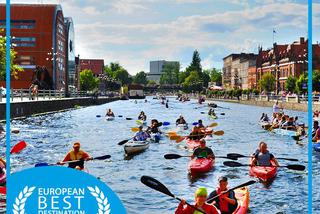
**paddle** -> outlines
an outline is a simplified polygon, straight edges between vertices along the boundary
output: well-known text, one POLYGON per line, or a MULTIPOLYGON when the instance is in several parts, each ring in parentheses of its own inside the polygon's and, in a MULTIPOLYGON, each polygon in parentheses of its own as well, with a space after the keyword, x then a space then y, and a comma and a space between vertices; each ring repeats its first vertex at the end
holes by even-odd
MULTIPOLYGON (((111 155, 106 155, 102 156, 95 157, 91 160, 105 160, 111 158, 111 155)), ((56 163, 54 164, 50 164, 43 162, 45 163, 38 163, 34 166, 36 167, 47 166, 53 165, 57 165, 56 163)), ((64 164, 70 163, 81 162, 85 160, 75 160, 71 161, 61 162, 64 164)))
POLYGON ((230 111, 230 108, 218 106, 216 107, 224 109, 229 109, 230 111))
POLYGON ((10 154, 14 154, 18 153, 24 149, 24 147, 25 149, 27 145, 25 141, 20 141, 20 142, 13 146, 10 152, 10 154))
POLYGON ((0 194, 1 194, 5 195, 6 193, 6 187, 4 186, 0 186, 0 194))
MULTIPOLYGON (((206 112, 199 112, 202 114, 206 114, 206 112)), ((225 113, 220 113, 220 115, 225 115, 225 113)))
POLYGON ((208 198, 206 202, 208 203, 212 203, 214 199, 218 198, 220 196, 233 190, 241 188, 247 186, 251 185, 257 182, 255 180, 251 180, 247 182, 239 185, 235 187, 231 188, 226 191, 224 191, 221 193, 211 198, 208 198))
POLYGON ((132 120, 132 118, 126 118, 126 120, 132 120))
MULTIPOLYGON (((231 157, 240 158, 246 157, 250 158, 252 156, 247 156, 235 153, 231 153, 227 154, 227 157, 231 157)), ((286 158, 281 158, 277 157, 276 159, 284 160, 293 161, 300 161, 298 159, 286 158)))
POLYGON ((118 115, 118 117, 123 117, 123 115, 118 115))
POLYGON ((101 117, 101 115, 96 115, 97 118, 101 117))
MULTIPOLYGON (((151 188, 168 196, 180 201, 182 200, 171 193, 166 186, 157 180, 151 177, 147 176, 142 176, 141 179, 140 179, 143 184, 151 188)), ((186 202, 187 205, 200 212, 206 214, 205 212, 190 204, 186 202)))
MULTIPOLYGON (((177 144, 178 143, 182 142, 185 138, 187 138, 191 136, 199 136, 197 135, 190 135, 186 136, 172 135, 171 137, 170 135, 170 140, 176 140, 177 144)), ((221 136, 224 135, 224 131, 223 130, 219 130, 221 131, 212 132, 213 135, 221 136)), ((206 135, 208 134, 203 133, 206 135)))
MULTIPOLYGON (((226 161, 222 163, 225 165, 231 167, 236 167, 249 166, 253 166, 249 164, 242 164, 238 162, 232 161, 226 161)), ((305 170, 305 166, 296 164, 293 165, 279 166, 276 167, 281 167, 290 169, 292 170, 303 171, 305 170)))
MULTIPOLYGON (((177 154, 165 154, 164 157, 166 159, 176 159, 184 157, 192 157, 190 156, 184 156, 177 154)), ((230 157, 220 156, 215 156, 215 158, 222 158, 234 160, 237 160, 237 158, 230 157)))
POLYGON ((307 138, 308 137, 306 134, 304 137, 303 135, 301 139, 300 137, 302 136, 291 136, 294 140, 299 141, 301 141, 307 138))
POLYGON ((130 138, 119 142, 118 145, 123 145, 133 138, 133 137, 130 138))

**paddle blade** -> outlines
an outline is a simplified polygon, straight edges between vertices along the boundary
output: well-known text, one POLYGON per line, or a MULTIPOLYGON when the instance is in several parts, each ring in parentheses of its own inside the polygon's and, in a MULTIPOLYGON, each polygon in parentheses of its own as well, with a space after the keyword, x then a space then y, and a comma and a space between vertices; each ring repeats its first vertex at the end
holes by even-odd
POLYGON ((132 120, 132 118, 126 118, 126 120, 132 120))
POLYGON ((138 127, 132 127, 131 130, 132 132, 136 132, 140 130, 139 129, 138 127))
POLYGON ((40 167, 49 166, 49 164, 47 163, 38 163, 34 166, 36 167, 40 167))
POLYGON ((103 156, 95 157, 94 160, 103 160, 111 158, 111 155, 105 155, 103 156))
POLYGON ((183 157, 181 155, 175 154, 165 154, 164 157, 166 159, 177 159, 183 157))
POLYGON ((141 178, 141 182, 145 185, 155 190, 167 195, 171 197, 175 197, 167 188, 167 187, 162 184, 162 183, 155 179, 151 177, 147 176, 142 176, 141 178))
POLYGON ((4 186, 0 186, 0 194, 1 194, 5 195, 6 193, 6 187, 4 186))
POLYGON ((214 127, 218 126, 218 123, 213 123, 208 126, 209 127, 214 127))
POLYGON ((170 125, 170 122, 163 122, 163 126, 166 126, 170 125))
POLYGON ((173 131, 169 131, 167 134, 170 136, 177 136, 177 133, 173 131))
POLYGON ((139 120, 136 120, 136 123, 140 125, 143 125, 143 122, 139 120))
POLYGON ((185 138, 186 137, 181 137, 181 138, 176 140, 176 143, 178 143, 182 142, 185 138))
POLYGON ((118 143, 118 145, 122 145, 128 142, 130 140, 126 139, 128 140, 124 140, 118 143))
POLYGON ((236 153, 229 153, 228 152, 227 157, 234 158, 239 158, 246 157, 246 156, 236 153))
POLYGON ((20 130, 16 128, 13 128, 11 131, 12 133, 17 134, 21 131, 20 130))
POLYGON ((224 131, 222 130, 218 131, 212 133, 215 135, 220 136, 224 135, 224 131))
POLYGON ((97 118, 101 117, 101 115, 96 115, 97 118))
POLYGON ((220 115, 225 115, 225 113, 220 113, 220 115))
POLYGON ((292 165, 285 166, 288 168, 288 169, 300 171, 304 171, 305 170, 305 166, 296 164, 292 165))
POLYGON ((222 163, 225 164, 223 165, 230 167, 240 167, 244 166, 244 165, 238 162, 232 161, 226 161, 222 163))
POLYGON ((118 115, 118 117, 123 117, 123 115, 118 115))
POLYGON ((24 149, 24 147, 25 149, 27 145, 25 141, 21 141, 14 146, 13 147, 10 152, 10 154, 13 154, 18 153, 24 149))
POLYGON ((290 161, 293 161, 298 162, 299 160, 298 159, 288 158, 276 158, 279 159, 290 161))
POLYGON ((198 125, 198 122, 195 122, 191 124, 194 126, 198 125))
POLYGON ((181 138, 181 137, 177 135, 172 135, 174 136, 170 136, 170 140, 177 140, 181 138))

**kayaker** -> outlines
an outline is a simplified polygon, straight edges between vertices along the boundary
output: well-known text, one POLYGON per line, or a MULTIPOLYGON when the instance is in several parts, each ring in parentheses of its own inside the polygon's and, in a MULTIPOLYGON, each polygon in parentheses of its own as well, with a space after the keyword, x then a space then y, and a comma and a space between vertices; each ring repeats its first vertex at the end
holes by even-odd
POLYGON ((294 130, 296 129, 294 119, 295 118, 291 117, 287 119, 286 122, 285 121, 282 125, 281 123, 281 128, 286 129, 294 130))
POLYGON ((204 126, 202 120, 198 120, 198 124, 196 126, 202 129, 206 127, 204 126))
POLYGON ((197 126, 194 126, 192 129, 191 133, 189 134, 188 138, 194 140, 199 140, 205 137, 205 134, 201 128, 197 126))
POLYGON ((274 155, 270 153, 267 149, 267 144, 264 142, 260 142, 259 147, 256 151, 252 156, 253 160, 252 161, 252 165, 255 166, 260 166, 258 165, 265 166, 271 166, 271 161, 273 161, 277 167, 279 164, 277 160, 275 159, 274 155))
POLYGON ((218 180, 219 184, 215 191, 211 192, 207 200, 207 201, 210 205, 212 203, 220 210, 221 214, 232 214, 236 209, 238 205, 237 201, 235 197, 235 192, 232 190, 231 190, 227 193, 223 194, 215 199, 211 200, 210 199, 226 191, 228 191, 228 178, 224 176, 220 176, 218 180))
POLYGON ((111 109, 108 109, 106 115, 106 116, 111 117, 115 117, 115 116, 111 109))
POLYGON ((193 153, 191 157, 191 159, 198 158, 209 158, 214 159, 215 157, 213 152, 212 149, 207 147, 206 145, 206 141, 203 139, 202 139, 198 142, 200 142, 200 146, 196 148, 193 152, 193 153))
POLYGON ((147 128, 146 132, 151 133, 161 133, 161 131, 159 129, 159 123, 156 119, 152 119, 154 120, 151 120, 151 124, 150 127, 147 128))
POLYGON ((314 121, 313 124, 312 139, 313 142, 318 142, 316 141, 320 140, 320 130, 319 123, 318 121, 314 121))
POLYGON ((144 112, 142 111, 141 111, 138 117, 138 120, 146 121, 147 118, 144 112))
POLYGON ((183 116, 180 114, 178 119, 176 121, 176 125, 182 124, 186 124, 186 122, 183 116))
POLYGON ((84 151, 80 149, 80 142, 75 142, 73 146, 73 150, 69 151, 69 152, 62 161, 57 163, 59 165, 64 165, 64 162, 77 160, 81 160, 82 161, 71 163, 69 163, 68 167, 71 168, 80 169, 80 170, 84 169, 84 161, 93 160, 93 159, 89 154, 84 151))
MULTIPOLYGON (((219 214, 219 212, 215 206, 213 205, 207 204, 206 201, 208 193, 206 188, 201 187, 197 189, 195 193, 195 202, 194 206, 203 211, 207 214, 219 214)), ((186 201, 183 199, 182 199, 177 208, 175 212, 175 214, 200 214, 202 213, 198 211, 191 207, 187 205, 186 206, 186 201)))
POLYGON ((137 132, 136 133, 133 139, 135 141, 144 141, 148 139, 149 137, 150 139, 150 136, 147 132, 143 131, 143 126, 139 126, 139 131, 137 132))
POLYGON ((281 112, 282 109, 283 111, 283 108, 280 108, 278 104, 279 104, 277 100, 273 106, 273 113, 277 113, 277 114, 281 112))
POLYGON ((208 113, 209 116, 216 116, 215 111, 214 113, 214 109, 210 108, 209 112, 208 113))

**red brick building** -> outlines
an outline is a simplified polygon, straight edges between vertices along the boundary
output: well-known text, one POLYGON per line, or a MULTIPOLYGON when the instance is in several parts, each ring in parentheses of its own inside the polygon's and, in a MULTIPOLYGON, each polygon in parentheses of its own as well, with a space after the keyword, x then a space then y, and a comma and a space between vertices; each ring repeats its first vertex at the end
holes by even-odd
MULTIPOLYGON (((46 4, 11 4, 11 36, 15 51, 17 51, 17 56, 16 63, 20 65, 24 70, 19 76, 17 80, 12 79, 11 84, 12 88, 29 88, 35 77, 35 70, 36 66, 45 66, 51 76, 54 89, 58 89, 65 88, 67 83, 66 79, 67 65, 67 61, 66 57, 68 48, 66 44, 68 44, 64 17, 62 9, 60 5, 46 4)), ((5 28, 5 4, 0 4, 0 28, 5 28)), ((3 81, 1 85, 5 84, 3 81)))
MULTIPOLYGON (((299 41, 294 42, 290 44, 279 45, 275 43, 272 49, 263 51, 261 47, 259 50, 256 66, 257 66, 256 83, 260 80, 263 74, 270 72, 275 76, 276 80, 276 92, 285 91, 285 82, 289 76, 299 77, 303 73, 307 71, 308 67, 308 41, 301 37, 299 41)), ((313 70, 320 70, 320 46, 317 44, 313 44, 313 70)))
POLYGON ((103 74, 104 70, 104 60, 102 59, 80 59, 80 69, 81 71, 87 69, 91 70, 97 78, 100 74, 103 74))
POLYGON ((256 66, 252 66, 248 68, 248 89, 253 89, 257 88, 257 70, 256 66))

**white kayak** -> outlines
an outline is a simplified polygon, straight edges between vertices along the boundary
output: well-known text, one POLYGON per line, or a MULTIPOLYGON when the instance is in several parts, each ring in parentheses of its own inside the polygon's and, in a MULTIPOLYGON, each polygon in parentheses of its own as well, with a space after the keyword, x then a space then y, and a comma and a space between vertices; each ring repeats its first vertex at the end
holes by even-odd
POLYGON ((136 154, 144 151, 149 148, 149 143, 151 142, 145 141, 131 141, 127 143, 124 146, 125 153, 128 155, 136 154))
POLYGON ((108 121, 112 121, 116 118, 111 116, 110 116, 106 116, 106 120, 108 121))

